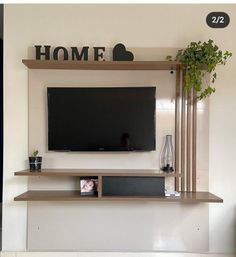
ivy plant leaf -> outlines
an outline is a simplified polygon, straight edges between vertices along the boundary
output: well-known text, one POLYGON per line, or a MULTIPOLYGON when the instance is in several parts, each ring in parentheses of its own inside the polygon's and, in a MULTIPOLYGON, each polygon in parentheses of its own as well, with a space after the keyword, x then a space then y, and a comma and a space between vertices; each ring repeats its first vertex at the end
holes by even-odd
POLYGON ((215 88, 212 88, 209 84, 205 88, 206 82, 206 76, 208 72, 211 78, 210 82, 214 83, 217 77, 215 70, 216 66, 219 64, 225 65, 228 59, 232 56, 231 52, 227 51, 223 53, 211 38, 206 42, 200 42, 202 41, 194 42, 190 42, 186 49, 179 49, 176 56, 176 60, 182 62, 183 66, 186 71, 185 82, 184 86, 186 91, 190 91, 193 88, 199 93, 198 100, 202 99, 210 95, 215 92, 215 88), (203 69, 207 72, 202 72, 203 69))

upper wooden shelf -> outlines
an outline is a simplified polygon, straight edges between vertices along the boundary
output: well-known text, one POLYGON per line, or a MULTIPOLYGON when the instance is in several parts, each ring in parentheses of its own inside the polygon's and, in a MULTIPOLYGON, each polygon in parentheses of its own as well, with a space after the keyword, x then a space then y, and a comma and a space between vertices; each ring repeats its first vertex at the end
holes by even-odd
POLYGON ((182 174, 168 173, 164 173, 158 170, 150 169, 144 170, 140 170, 134 169, 136 170, 128 169, 124 170, 114 169, 104 170, 106 169, 93 169, 95 170, 87 169, 43 169, 40 171, 34 171, 26 170, 15 172, 15 176, 40 176, 61 177, 66 177, 73 176, 77 177, 96 176, 143 176, 148 177, 146 176, 153 177, 180 177, 181 175, 182 174))
POLYGON ((26 59, 22 59, 22 63, 30 69, 52 69, 75 70, 177 70, 182 68, 180 62, 174 61, 82 61, 60 60, 42 60, 26 59))

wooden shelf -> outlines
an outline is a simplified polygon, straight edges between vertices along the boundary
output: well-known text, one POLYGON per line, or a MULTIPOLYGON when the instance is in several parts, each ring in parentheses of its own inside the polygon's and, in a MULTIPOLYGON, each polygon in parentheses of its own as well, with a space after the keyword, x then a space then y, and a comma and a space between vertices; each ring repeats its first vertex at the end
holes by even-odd
POLYGON ((181 174, 169 173, 164 173, 158 170, 150 170, 152 169, 144 170, 139 170, 125 169, 127 170, 111 169, 107 170, 107 171, 103 169, 93 169, 95 170, 87 169, 42 169, 41 171, 37 171, 33 172, 29 170, 25 170, 16 172, 13 174, 16 176, 40 176, 61 177, 76 177, 97 176, 135 176, 156 177, 181 177, 181 174))
POLYGON ((81 196, 79 190, 70 191, 54 190, 45 191, 47 190, 43 191, 28 191, 14 198, 15 201, 72 201, 93 200, 99 197, 96 196, 81 196))
POLYGON ((113 197, 83 196, 80 195, 80 191, 76 190, 77 191, 28 191, 14 198, 15 201, 155 201, 168 202, 191 203, 222 203, 223 201, 222 199, 208 192, 199 192, 195 193, 191 192, 181 192, 181 195, 178 197, 149 197, 151 196, 145 197, 118 197, 111 196, 113 197))
POLYGON ((182 68, 180 62, 174 61, 86 61, 52 60, 42 60, 26 59, 22 59, 22 63, 30 69, 52 69, 75 70, 177 70, 182 68))

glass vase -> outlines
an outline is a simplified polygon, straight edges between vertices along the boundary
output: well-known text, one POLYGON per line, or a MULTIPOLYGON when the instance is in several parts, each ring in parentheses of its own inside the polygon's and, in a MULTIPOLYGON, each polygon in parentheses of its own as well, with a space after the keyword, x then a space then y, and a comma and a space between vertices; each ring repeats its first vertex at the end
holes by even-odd
POLYGON ((172 142, 172 135, 166 135, 164 145, 162 151, 160 155, 160 169, 165 172, 169 173, 174 171, 174 161, 175 163, 174 156, 174 150, 172 142))

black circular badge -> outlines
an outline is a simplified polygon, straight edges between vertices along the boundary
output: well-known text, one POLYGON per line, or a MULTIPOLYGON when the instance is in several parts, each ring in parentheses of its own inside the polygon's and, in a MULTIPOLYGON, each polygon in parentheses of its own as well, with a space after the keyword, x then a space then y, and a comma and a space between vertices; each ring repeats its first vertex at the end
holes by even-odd
POLYGON ((208 14, 206 18, 207 25, 212 28, 223 28, 227 27, 230 22, 230 18, 228 14, 224 12, 212 12, 208 14))

